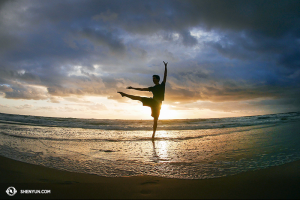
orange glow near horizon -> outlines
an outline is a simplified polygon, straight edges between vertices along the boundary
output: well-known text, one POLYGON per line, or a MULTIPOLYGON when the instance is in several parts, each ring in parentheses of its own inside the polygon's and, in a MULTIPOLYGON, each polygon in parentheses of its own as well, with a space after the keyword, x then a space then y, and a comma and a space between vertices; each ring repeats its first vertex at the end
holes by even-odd
POLYGON ((170 106, 166 104, 163 104, 161 108, 160 117, 158 118, 163 119, 175 119, 180 118, 179 114, 176 110, 172 110, 172 108, 170 108, 170 106))
MULTIPOLYGON (((0 112, 10 114, 26 115, 50 117, 74 118, 113 119, 144 120, 154 120, 151 116, 151 107, 143 106, 141 102, 136 101, 118 102, 103 97, 85 96, 85 98, 60 98, 58 103, 54 103, 47 100, 23 100, 7 99, 0 96, 0 112)), ((177 109, 180 107, 163 103, 159 119, 165 120, 172 119, 184 119, 207 118, 215 118, 234 117, 258 115, 265 114, 263 110, 257 110, 245 112, 235 112, 214 110, 206 108, 206 109, 195 108, 177 109)))

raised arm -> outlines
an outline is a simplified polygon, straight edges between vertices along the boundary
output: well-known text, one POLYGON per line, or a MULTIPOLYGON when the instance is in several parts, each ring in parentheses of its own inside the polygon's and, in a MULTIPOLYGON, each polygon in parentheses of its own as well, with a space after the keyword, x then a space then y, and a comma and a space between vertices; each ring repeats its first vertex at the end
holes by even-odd
POLYGON ((164 77, 163 82, 166 83, 167 73, 167 67, 168 61, 166 64, 163 60, 163 62, 165 66, 164 77))
POLYGON ((149 91, 149 89, 147 88, 135 88, 130 86, 126 88, 128 89, 132 89, 140 91, 149 91))

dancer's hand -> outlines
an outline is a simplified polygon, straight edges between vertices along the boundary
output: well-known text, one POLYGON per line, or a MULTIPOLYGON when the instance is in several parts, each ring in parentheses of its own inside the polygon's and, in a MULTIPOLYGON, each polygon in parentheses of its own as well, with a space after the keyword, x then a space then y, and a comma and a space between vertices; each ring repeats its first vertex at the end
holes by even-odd
POLYGON ((165 66, 166 68, 168 63, 168 61, 166 64, 163 60, 163 62, 165 66))
POLYGON ((132 89, 134 88, 130 86, 128 87, 126 88, 128 89, 132 89))

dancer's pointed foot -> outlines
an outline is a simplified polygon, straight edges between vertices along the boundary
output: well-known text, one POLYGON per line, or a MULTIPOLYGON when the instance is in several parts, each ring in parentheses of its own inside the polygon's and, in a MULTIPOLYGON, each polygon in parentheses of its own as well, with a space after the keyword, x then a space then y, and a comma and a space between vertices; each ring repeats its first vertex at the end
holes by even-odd
POLYGON ((125 93, 121 92, 118 92, 116 93, 120 93, 122 97, 125 96, 125 93))

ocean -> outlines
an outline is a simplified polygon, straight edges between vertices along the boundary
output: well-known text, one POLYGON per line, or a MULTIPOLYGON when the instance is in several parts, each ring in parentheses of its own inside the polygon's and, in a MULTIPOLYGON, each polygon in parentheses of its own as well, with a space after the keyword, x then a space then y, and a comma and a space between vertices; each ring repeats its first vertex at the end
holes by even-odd
POLYGON ((252 170, 256 170, 300 160, 300 133, 299 129, 300 121, 300 112, 285 113, 255 116, 224 118, 190 119, 159 120, 155 140, 151 141, 152 131, 152 120, 121 120, 62 118, 33 116, 17 115, 0 113, 0 155, 5 157, 24 162, 62 170, 92 174, 109 177, 115 177, 147 175, 171 178, 190 179, 204 179, 228 176, 252 170))

